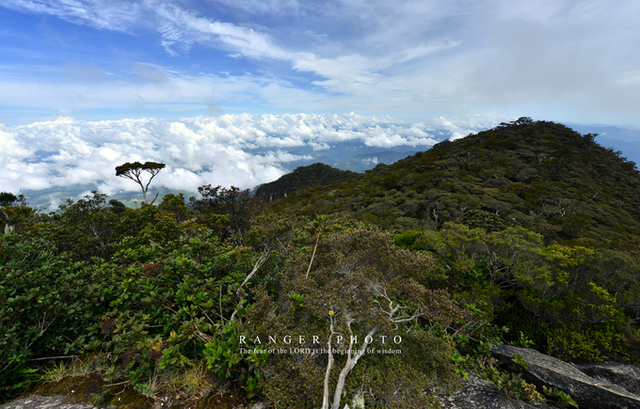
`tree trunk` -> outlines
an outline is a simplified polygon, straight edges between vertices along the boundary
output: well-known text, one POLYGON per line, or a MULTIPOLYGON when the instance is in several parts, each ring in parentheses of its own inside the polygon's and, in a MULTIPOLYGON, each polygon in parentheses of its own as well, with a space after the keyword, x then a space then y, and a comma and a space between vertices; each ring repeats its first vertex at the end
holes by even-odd
POLYGON ((346 378, 366 351, 368 345, 367 338, 372 339, 376 332, 380 328, 381 324, 377 324, 367 335, 361 349, 352 357, 351 355, 352 347, 350 346, 348 353, 348 358, 339 376, 334 393, 333 403, 332 404, 331 409, 339 409, 343 390, 346 380, 346 378))
POLYGON ((4 229, 4 233, 7 234, 8 234, 14 230, 14 228, 9 217, 6 212, 2 209, 0 207, 0 211, 3 219, 5 220, 6 224, 4 229))

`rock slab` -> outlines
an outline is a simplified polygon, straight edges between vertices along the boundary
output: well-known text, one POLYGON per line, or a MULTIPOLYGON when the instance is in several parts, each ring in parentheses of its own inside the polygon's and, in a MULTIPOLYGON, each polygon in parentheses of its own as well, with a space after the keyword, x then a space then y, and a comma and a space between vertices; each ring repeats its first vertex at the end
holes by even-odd
POLYGON ((640 397, 617 385, 612 384, 608 381, 591 377, 586 374, 573 365, 541 353, 532 349, 515 347, 507 345, 496 345, 492 351, 493 355, 502 363, 514 371, 521 369, 523 373, 523 378, 541 388, 543 386, 554 387, 567 393, 577 402, 580 408, 599 409, 640 409, 640 397), (519 354, 523 360, 527 362, 526 369, 515 365, 513 358, 519 354))
POLYGON ((96 409, 95 406, 82 404, 72 403, 67 397, 61 396, 50 396, 46 397, 40 396, 34 396, 25 398, 12 402, 0 405, 0 409, 96 409))
POLYGON ((490 383, 471 374, 468 379, 463 382, 463 386, 461 390, 453 395, 445 397, 441 397, 441 405, 442 409, 555 409, 548 405, 539 402, 533 403, 524 402, 511 399, 490 383))

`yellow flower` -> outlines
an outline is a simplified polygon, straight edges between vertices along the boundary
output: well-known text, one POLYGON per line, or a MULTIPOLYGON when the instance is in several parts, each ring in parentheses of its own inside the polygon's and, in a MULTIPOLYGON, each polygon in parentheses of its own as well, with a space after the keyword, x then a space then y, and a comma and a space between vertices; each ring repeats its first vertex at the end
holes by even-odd
POLYGON ((329 313, 329 315, 334 315, 334 311, 332 310, 330 310, 329 313))

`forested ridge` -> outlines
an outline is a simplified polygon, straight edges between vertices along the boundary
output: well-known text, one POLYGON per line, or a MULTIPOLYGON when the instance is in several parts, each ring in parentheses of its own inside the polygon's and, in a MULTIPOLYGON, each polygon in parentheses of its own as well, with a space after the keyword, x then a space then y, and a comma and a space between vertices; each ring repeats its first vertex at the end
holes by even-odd
POLYGON ((380 164, 355 180, 327 187, 318 187, 293 194, 272 206, 276 210, 308 215, 319 214, 347 215, 386 228, 440 228, 448 221, 464 222, 473 227, 490 227, 490 223, 524 227, 542 234, 548 242, 579 243, 583 245, 634 248, 639 244, 640 224, 640 175, 634 163, 626 161, 619 152, 600 146, 593 134, 581 135, 560 124, 523 119, 452 142, 441 142, 429 150, 389 165, 380 164))
POLYGON ((490 356, 491 345, 503 343, 531 347, 570 362, 611 361, 638 363, 640 348, 640 173, 618 153, 599 145, 595 135, 581 135, 560 124, 523 118, 453 142, 444 142, 404 160, 356 175, 304 166, 272 185, 267 197, 286 190, 288 196, 268 202, 237 188, 204 185, 194 198, 168 194, 156 205, 143 203, 137 210, 95 192, 79 200, 69 200, 52 214, 30 208, 26 200, 5 192, 0 197, 4 232, 0 240, 0 402, 36 389, 54 388, 71 378, 78 399, 124 407, 211 407, 214 397, 228 392, 278 408, 397 408, 438 408, 440 396, 453 392, 471 372, 492 382, 512 397, 566 407, 571 398, 539 389, 499 366, 490 356))

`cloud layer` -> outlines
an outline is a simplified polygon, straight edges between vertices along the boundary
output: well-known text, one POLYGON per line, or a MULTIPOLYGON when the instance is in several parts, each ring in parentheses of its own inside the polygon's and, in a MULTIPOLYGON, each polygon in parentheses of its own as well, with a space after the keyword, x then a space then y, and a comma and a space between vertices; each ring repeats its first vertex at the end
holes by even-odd
POLYGON ((330 114, 322 115, 227 115, 215 117, 194 117, 174 121, 155 119, 132 119, 112 121, 81 121, 68 117, 60 117, 53 121, 9 127, 0 125, 0 190, 16 192, 20 189, 37 190, 63 187, 78 184, 95 184, 101 192, 109 194, 120 191, 134 191, 139 188, 132 182, 115 176, 115 167, 125 162, 150 161, 166 163, 168 167, 154 179, 154 185, 174 189, 194 191, 200 186, 207 183, 247 188, 276 179, 285 173, 285 164, 294 161, 313 158, 314 152, 320 153, 342 142, 355 142, 382 150, 395 147, 428 148, 437 142, 426 125, 406 123, 387 118, 366 117, 353 114, 341 115, 330 114))

